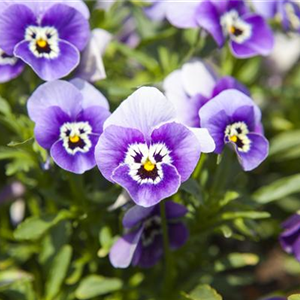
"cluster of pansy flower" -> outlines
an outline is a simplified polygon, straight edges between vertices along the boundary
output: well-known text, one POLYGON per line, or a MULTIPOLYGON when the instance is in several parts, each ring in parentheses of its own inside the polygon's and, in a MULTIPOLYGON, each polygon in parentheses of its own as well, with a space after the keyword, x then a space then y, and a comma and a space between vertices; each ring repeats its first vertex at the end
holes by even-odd
MULTIPOLYGON (((35 124, 35 138, 39 145, 48 150, 55 163, 63 169, 80 175, 96 166, 108 181, 118 184, 126 190, 135 204, 124 216, 123 224, 126 229, 125 235, 116 242, 109 253, 112 266, 124 268, 132 264, 147 268, 153 265, 163 256, 163 233, 161 211, 163 205, 165 211, 168 237, 171 249, 177 249, 185 243, 188 237, 188 229, 179 219, 187 213, 187 209, 180 204, 170 201, 159 203, 175 194, 183 182, 187 181, 195 169, 202 153, 222 153, 225 145, 229 145, 234 150, 243 169, 248 172, 259 166, 268 154, 268 143, 263 133, 260 110, 251 98, 248 89, 231 76, 219 78, 209 66, 200 60, 191 61, 169 75, 163 82, 164 94, 154 87, 141 87, 130 96, 111 114, 109 110, 109 103, 102 93, 89 83, 102 79, 105 75, 101 55, 111 36, 99 29, 89 32, 89 11, 83 1, 42 1, 26 2, 16 0, 0 2, 0 82, 7 81, 19 75, 27 63, 38 76, 48 82, 40 86, 29 99, 27 105, 29 116, 35 124), (70 74, 77 66, 76 78, 68 81, 57 80, 70 74)), ((167 1, 150 1, 153 5, 144 11, 149 17, 161 20, 166 17, 173 25, 182 28, 204 28, 221 48, 228 38, 233 55, 241 58, 269 54, 273 46, 273 36, 271 30, 262 16, 251 11, 244 1, 212 1, 204 0, 174 4, 167 1)), ((295 252, 297 240, 292 236, 298 232, 298 222, 286 226, 287 230, 282 236, 282 242, 288 252, 295 252)), ((293 18, 299 15, 295 7, 293 18)))

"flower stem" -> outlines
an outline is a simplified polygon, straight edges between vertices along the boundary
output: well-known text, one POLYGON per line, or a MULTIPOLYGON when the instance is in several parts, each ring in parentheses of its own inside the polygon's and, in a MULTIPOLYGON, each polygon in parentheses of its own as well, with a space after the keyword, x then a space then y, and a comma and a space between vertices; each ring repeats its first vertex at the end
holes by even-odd
POLYGON ((163 244, 164 248, 165 264, 165 274, 163 288, 163 293, 164 299, 170 299, 170 293, 172 284, 173 276, 172 263, 172 259, 169 244, 168 230, 167 223, 165 205, 165 201, 161 201, 159 205, 160 205, 161 218, 163 234, 163 244))

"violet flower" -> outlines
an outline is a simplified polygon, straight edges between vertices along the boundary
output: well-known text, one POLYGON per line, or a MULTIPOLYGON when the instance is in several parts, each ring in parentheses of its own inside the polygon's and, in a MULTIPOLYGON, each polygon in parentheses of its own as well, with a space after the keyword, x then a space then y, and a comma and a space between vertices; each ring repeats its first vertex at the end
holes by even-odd
POLYGON ((21 74, 24 68, 24 63, 20 60, 14 56, 8 55, 0 48, 0 83, 4 83, 9 81, 15 78, 21 74))
POLYGON ((69 1, 58 3, 54 0, 50 1, 36 1, 21 3, 17 1, 11 1, 0 15, 0 46, 6 54, 15 56, 21 59, 26 63, 44 80, 54 80, 66 76, 78 65, 80 57, 79 51, 84 49, 89 39, 89 24, 87 18, 86 7, 83 2, 69 1))
POLYGON ((251 57, 257 55, 269 55, 273 48, 274 40, 272 32, 269 26, 261 16, 250 12, 243 0, 236 0, 214 1, 205 0, 203 1, 175 3, 167 8, 167 19, 175 26, 181 28, 193 28, 202 27, 211 34, 219 47, 222 47, 227 39, 229 39, 232 53, 237 57, 242 58, 251 57))
POLYGON ((236 89, 248 95, 249 95, 247 88, 232 77, 228 76, 217 79, 217 77, 209 66, 200 60, 194 60, 194 61, 184 64, 182 68, 173 72, 165 78, 163 85, 167 98, 173 102, 176 108, 177 114, 180 121, 190 127, 200 127, 199 109, 211 99, 226 89, 236 89))
POLYGON ((167 10, 170 5, 174 5, 174 3, 173 1, 161 0, 147 0, 143 2, 152 3, 151 6, 145 8, 144 10, 147 17, 152 20, 157 21, 162 21, 166 18, 167 10))
POLYGON ((282 248, 288 253, 293 255, 299 262, 300 260, 300 215, 298 214, 294 214, 287 220, 282 224, 283 229, 284 229, 283 233, 281 233, 279 238, 282 248))
POLYGON ((252 0, 254 8, 255 8, 256 12, 260 14, 266 18, 278 18, 283 26, 284 30, 289 31, 294 31, 300 33, 300 8, 296 1, 288 0, 271 0, 267 1, 263 0, 259 1, 255 0, 255 1, 252 0))
POLYGON ((197 128, 193 130, 175 121, 176 113, 173 105, 157 88, 143 87, 134 92, 129 98, 122 103, 104 124, 104 131, 97 144, 95 152, 97 164, 104 177, 113 183, 117 183, 127 190, 134 202, 140 206, 149 207, 176 193, 182 183, 189 178, 197 164, 201 152, 213 152, 215 147, 213 140, 206 129, 197 128))
POLYGON ((94 149, 103 130, 103 123, 110 114, 109 109, 109 105, 105 97, 96 89, 90 84, 79 79, 75 79, 69 83, 65 81, 55 81, 43 84, 35 91, 28 101, 27 107, 30 118, 35 122, 35 136, 38 143, 41 147, 50 150, 50 154, 57 165, 66 170, 74 173, 81 174, 88 170, 92 169, 96 164, 94 156, 94 149))
MULTIPOLYGON (((163 234, 161 220, 160 207, 157 205, 150 208, 146 208, 135 206, 126 213, 123 219, 123 225, 129 232, 127 233, 116 242, 111 249, 109 256, 110 261, 115 268, 126 268, 131 264, 135 266, 137 265, 144 268, 148 268, 153 266, 160 260, 163 255, 163 234)), ((187 212, 186 208, 179 204, 170 201, 165 203, 166 216, 169 241, 171 250, 175 250, 184 245, 188 238, 188 231, 185 225, 176 219, 184 216, 187 212)))
POLYGON ((249 97, 237 90, 226 90, 218 95, 201 108, 199 112, 201 123, 201 127, 208 129, 216 144, 216 153, 221 154, 225 145, 228 144, 232 145, 238 157, 240 163, 245 171, 249 171, 255 168, 267 157, 268 153, 269 144, 265 137, 263 136, 261 120, 261 113, 259 108, 249 97))

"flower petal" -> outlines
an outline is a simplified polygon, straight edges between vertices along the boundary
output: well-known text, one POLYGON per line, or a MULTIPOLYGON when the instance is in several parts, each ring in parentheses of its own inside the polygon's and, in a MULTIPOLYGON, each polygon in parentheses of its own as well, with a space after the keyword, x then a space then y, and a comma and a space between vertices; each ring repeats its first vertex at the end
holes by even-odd
POLYGON ((70 117, 63 111, 62 111, 60 107, 56 106, 52 106, 45 109, 41 112, 36 122, 35 131, 35 137, 37 141, 40 146, 46 149, 50 149, 52 145, 60 139, 60 127, 65 123, 71 121, 70 117))
POLYGON ((89 151, 85 153, 78 152, 74 155, 69 154, 65 149, 62 141, 56 142, 51 148, 50 153, 53 159, 57 165, 63 169, 76 174, 82 174, 87 171, 95 167, 96 165, 94 155, 95 145, 97 144, 99 137, 98 135, 89 135, 89 138, 92 144, 92 145, 89 151))
POLYGON ((205 97, 210 98, 214 87, 216 83, 216 76, 213 72, 210 67, 200 60, 197 60, 192 62, 184 64, 182 68, 182 82, 185 90, 189 96, 194 96, 200 94, 205 97))
POLYGON ((170 246, 171 249, 175 250, 179 248, 184 245, 187 241, 189 236, 189 232, 187 228, 183 223, 179 222, 177 223, 168 224, 168 231, 170 246))
POLYGON ((251 133, 246 136, 250 139, 251 143, 249 152, 242 152, 236 149, 238 156, 242 166, 245 171, 250 171, 254 169, 260 165, 266 158, 268 156, 269 148, 269 143, 266 139, 266 138, 259 134, 255 133, 251 133))
POLYGON ((188 128, 183 125, 173 122, 175 123, 167 123, 154 130, 151 135, 151 139, 152 143, 160 143, 165 144, 170 153, 172 160, 171 164, 176 167, 177 170, 181 177, 181 181, 184 182, 189 178, 197 164, 200 156, 200 145, 197 138, 188 128))
POLYGON ((176 113, 174 105, 157 89, 152 87, 143 87, 140 88, 125 100, 121 104, 114 112, 109 119, 105 122, 104 127, 105 128, 111 125, 115 125, 124 127, 137 129, 143 133, 147 139, 149 138, 154 127, 176 118, 176 113))
POLYGON ((25 30, 27 26, 32 25, 36 25, 36 18, 32 11, 26 6, 21 4, 15 4, 17 5, 12 5, 7 8, 3 13, 1 10, 0 19, 0 46, 7 54, 12 55, 14 51, 14 49, 17 44, 25 39, 25 30))
POLYGON ((58 30, 60 39, 67 41, 81 51, 85 48, 89 40, 90 35, 89 24, 82 14, 74 8, 67 5, 61 4, 55 4, 48 9, 43 16, 41 23, 42 26, 53 26, 58 30))
POLYGON ((24 69, 24 64, 21 60, 17 60, 19 61, 14 65, 7 64, 3 65, 0 65, 0 83, 4 83, 9 81, 15 78, 21 74, 24 69))
POLYGON ((103 176, 109 181, 113 181, 112 176, 113 171, 124 161, 126 153, 130 144, 139 143, 146 143, 143 134, 139 131, 135 129, 125 128, 117 126, 110 126, 106 128, 100 138, 95 150, 95 155, 98 167, 103 176))
POLYGON ((204 153, 210 153, 214 151, 216 147, 214 140, 207 129, 205 128, 190 128, 190 130, 194 133, 197 138, 199 143, 200 143, 200 151, 204 153))
POLYGON ((125 235, 116 241, 116 242, 111 249, 109 255, 109 259, 112 265, 116 268, 127 268, 131 263, 139 242, 143 231, 143 227, 142 226, 139 230, 125 235))
POLYGON ((171 3, 167 8, 166 13, 166 17, 171 24, 176 27, 181 28, 197 28, 198 26, 197 22, 196 21, 196 16, 197 8, 199 5, 199 1, 189 1, 187 2, 181 2, 171 3))
POLYGON ((185 216, 188 211, 186 207, 185 206, 175 202, 171 201, 166 201, 165 204, 166 215, 167 219, 176 219, 185 216))
POLYGON ((61 108, 64 112, 71 116, 75 118, 81 110, 82 108, 81 104, 83 99, 81 93, 71 84, 69 82, 57 80, 51 82, 45 83, 38 87, 29 99, 27 103, 27 107, 29 116, 35 123, 37 121, 43 110, 44 110, 51 106, 57 106, 61 108))
POLYGON ((58 79, 66 76, 70 73, 75 69, 79 62, 80 55, 76 47, 68 42, 60 40, 59 45, 60 52, 58 57, 53 59, 43 58, 45 57, 40 58, 36 57, 30 50, 28 41, 24 41, 18 44, 15 49, 14 55, 20 58, 32 67, 32 68, 37 74, 40 78, 46 81, 50 81, 58 79))
POLYGON ((81 93, 83 97, 82 107, 85 109, 92 106, 101 106, 109 110, 109 103, 105 96, 97 89, 92 85, 86 81, 83 80, 79 78, 76 78, 69 81, 81 92, 81 93))
POLYGON ((148 183, 140 184, 132 178, 129 174, 130 170, 127 165, 120 165, 114 172, 112 178, 114 181, 126 189, 130 195, 133 201, 138 205, 145 207, 149 207, 154 205, 158 203, 162 200, 169 197, 177 192, 181 183, 181 179, 175 167, 170 165, 164 164, 162 166, 163 178, 160 182, 156 184, 148 183))
POLYGON ((123 220, 122 222, 124 227, 128 228, 132 228, 134 227, 143 220, 147 218, 153 211, 154 207, 147 208, 136 205, 135 205, 126 212, 123 218, 123 220))

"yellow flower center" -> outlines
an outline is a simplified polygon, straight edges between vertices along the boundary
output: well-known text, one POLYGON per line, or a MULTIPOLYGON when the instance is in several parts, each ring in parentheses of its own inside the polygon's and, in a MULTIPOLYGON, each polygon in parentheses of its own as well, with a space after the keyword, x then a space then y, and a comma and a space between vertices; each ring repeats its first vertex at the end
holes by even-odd
POLYGON ((72 143, 78 143, 80 141, 80 137, 76 135, 74 136, 72 136, 69 138, 72 143))
POLYGON ((154 164, 149 160, 148 159, 144 165, 144 169, 149 172, 153 170, 155 168, 155 164, 154 164))
POLYGON ((232 142, 236 143, 238 139, 239 138, 235 135, 233 136, 232 136, 229 138, 232 142))
POLYGON ((42 39, 38 39, 40 40, 37 40, 37 45, 42 48, 45 48, 47 45, 47 41, 42 39))

